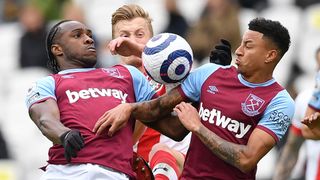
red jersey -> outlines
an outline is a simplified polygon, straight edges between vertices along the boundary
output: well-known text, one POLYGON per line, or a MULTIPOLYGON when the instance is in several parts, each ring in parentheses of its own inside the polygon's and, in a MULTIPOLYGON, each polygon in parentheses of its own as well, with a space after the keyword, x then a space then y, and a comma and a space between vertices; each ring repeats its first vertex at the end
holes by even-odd
MULTIPOLYGON (((148 162, 149 162, 149 154, 153 146, 158 143, 162 143, 167 145, 168 147, 176 150, 183 153, 185 155, 187 151, 189 146, 191 135, 192 134, 190 134, 184 138, 185 139, 179 142, 175 141, 168 137, 151 128, 147 127, 146 131, 144 133, 137 143, 135 144, 134 149, 134 150, 148 162)), ((154 81, 148 76, 145 74, 150 84, 154 89, 158 95, 159 96, 165 94, 167 89, 173 88, 176 84, 172 84, 172 87, 168 85, 166 86, 162 84, 160 84, 154 81)))

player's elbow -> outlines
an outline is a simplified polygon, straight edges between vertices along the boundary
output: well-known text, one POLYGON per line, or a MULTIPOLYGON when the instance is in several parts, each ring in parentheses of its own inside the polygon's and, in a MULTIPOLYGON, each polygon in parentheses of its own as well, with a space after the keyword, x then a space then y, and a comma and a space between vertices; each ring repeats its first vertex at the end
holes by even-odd
POLYGON ((252 166, 248 164, 244 165, 242 165, 239 167, 240 171, 242 171, 244 173, 248 173, 252 171, 255 167, 256 166, 252 166))
POLYGON ((181 141, 186 137, 184 136, 179 136, 173 140, 177 141, 181 141))
POLYGON ((244 173, 248 173, 254 170, 257 166, 257 162, 254 161, 249 159, 242 159, 239 164, 238 169, 244 173))
POLYGON ((174 141, 178 141, 179 142, 183 140, 186 136, 188 134, 182 133, 184 134, 178 134, 171 137, 174 141))
POLYGON ((177 129, 171 132, 171 136, 172 136, 171 138, 176 141, 182 141, 189 133, 189 131, 183 127, 179 128, 177 128, 177 129))
POLYGON ((181 141, 188 135, 189 131, 185 129, 179 129, 173 130, 175 129, 171 129, 167 131, 158 131, 160 132, 166 136, 170 138, 175 141, 179 141, 177 142, 181 141))
POLYGON ((248 173, 252 171, 254 168, 253 166, 247 165, 243 165, 238 168, 238 169, 244 173, 248 173))

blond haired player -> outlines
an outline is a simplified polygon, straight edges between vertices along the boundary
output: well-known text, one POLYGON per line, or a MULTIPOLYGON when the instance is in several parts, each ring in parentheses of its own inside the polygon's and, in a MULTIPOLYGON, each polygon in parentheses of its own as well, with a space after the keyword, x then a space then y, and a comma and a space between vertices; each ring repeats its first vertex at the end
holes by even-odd
MULTIPOLYGON (((178 179, 182 171, 186 153, 189 147, 190 135, 186 136, 181 142, 177 142, 158 132, 150 128, 146 128, 140 121, 137 121, 135 130, 134 139, 135 144, 133 149, 147 161, 148 161, 153 171, 153 173, 156 179, 162 178, 163 179, 178 179)), ((112 15, 111 24, 112 22, 112 36, 114 41, 110 43, 116 43, 126 41, 133 41, 145 45, 149 39, 153 36, 153 28, 151 22, 152 20, 147 12, 139 6, 134 4, 125 5, 117 9, 112 15)), ((146 75, 142 62, 141 58, 131 55, 133 56, 121 56, 122 63, 132 65, 139 69, 139 70, 145 74, 151 85, 152 85, 159 95, 165 94, 167 87, 165 85, 159 84, 146 75)))

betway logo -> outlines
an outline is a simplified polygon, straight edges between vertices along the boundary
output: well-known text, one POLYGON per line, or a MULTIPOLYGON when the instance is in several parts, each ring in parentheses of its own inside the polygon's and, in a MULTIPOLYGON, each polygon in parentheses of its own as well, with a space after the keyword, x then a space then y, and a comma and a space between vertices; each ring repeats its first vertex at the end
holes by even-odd
POLYGON ((221 114, 221 111, 214 109, 211 110, 203 108, 203 104, 201 101, 200 107, 199 114, 203 121, 207 121, 211 124, 213 124, 217 126, 219 126, 232 132, 236 133, 236 135, 234 135, 238 138, 241 138, 248 132, 251 127, 251 125, 246 125, 243 123, 236 120, 234 120, 221 114))
POLYGON ((79 99, 80 98, 82 99, 97 98, 101 96, 108 96, 108 97, 112 96, 117 99, 121 99, 121 103, 125 103, 127 98, 128 94, 122 92, 122 91, 115 89, 102 89, 94 88, 90 88, 86 90, 80 90, 79 92, 67 90, 66 93, 67 96, 69 100, 70 104, 77 102, 79 99))

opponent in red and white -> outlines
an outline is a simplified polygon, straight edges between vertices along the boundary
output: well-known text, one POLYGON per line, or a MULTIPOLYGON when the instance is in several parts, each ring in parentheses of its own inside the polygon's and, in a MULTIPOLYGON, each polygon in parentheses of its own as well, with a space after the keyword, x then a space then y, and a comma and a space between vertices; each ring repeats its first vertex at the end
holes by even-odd
MULTIPOLYGON (((177 142, 153 129, 145 127, 141 122, 137 121, 133 140, 135 144, 133 149, 146 160, 150 165, 156 180, 157 179, 169 179, 171 180, 178 179, 182 171, 186 153, 188 149, 191 135, 186 136, 181 142, 177 142)), ((153 30, 151 22, 152 21, 147 12, 139 6, 134 4, 129 5, 125 5, 117 9, 112 15, 111 24, 112 22, 112 35, 114 40, 110 42, 109 47, 111 47, 116 43, 120 44, 128 41, 132 41, 141 44, 143 47, 153 35, 153 30)), ((146 74, 140 57, 132 55, 130 56, 121 56, 121 62, 125 64, 133 65, 145 74, 151 86, 154 88, 158 95, 163 95, 169 87, 154 81, 146 74)))

